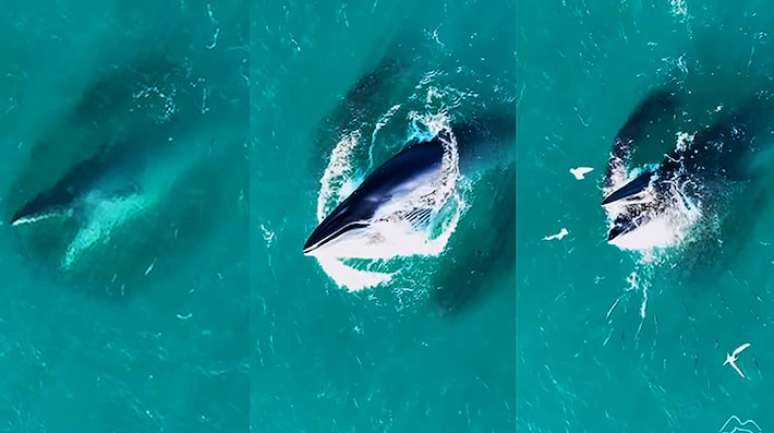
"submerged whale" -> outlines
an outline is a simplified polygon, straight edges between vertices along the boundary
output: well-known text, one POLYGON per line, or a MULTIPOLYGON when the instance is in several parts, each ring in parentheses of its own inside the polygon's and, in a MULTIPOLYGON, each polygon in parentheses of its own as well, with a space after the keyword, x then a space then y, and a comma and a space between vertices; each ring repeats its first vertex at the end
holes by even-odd
POLYGON ((73 166, 68 172, 51 187, 41 192, 25 203, 14 213, 10 220, 12 227, 58 217, 66 218, 71 217, 82 218, 98 202, 107 198, 129 196, 139 193, 139 185, 123 176, 115 166, 118 155, 106 149, 102 149, 95 155, 73 166))
POLYGON ((604 180, 602 205, 613 219, 607 238, 609 243, 624 249, 649 249, 674 245, 684 236, 686 231, 701 215, 701 204, 715 200, 729 184, 747 181, 753 176, 748 163, 760 149, 758 142, 772 120, 772 104, 766 95, 757 95, 738 109, 731 110, 691 136, 685 134, 673 150, 666 154, 659 164, 630 173, 635 146, 644 140, 658 122, 677 118, 679 103, 678 93, 660 89, 653 92, 640 104, 615 137, 604 180))
POLYGON ((478 165, 496 157, 492 152, 503 152, 502 144, 514 135, 515 116, 492 116, 457 126, 441 132, 428 139, 411 141, 398 153, 379 166, 314 229, 304 245, 303 254, 315 256, 322 255, 343 258, 384 259, 400 255, 412 255, 411 246, 403 235, 420 232, 429 225, 452 191, 442 189, 452 186, 457 175, 471 172, 478 165))
MULTIPOLYGON (((97 246, 106 245, 131 222, 135 223, 153 217, 166 202, 166 197, 180 187, 179 178, 187 174, 208 150, 203 146, 182 146, 144 136, 145 141, 103 147, 93 155, 74 165, 50 185, 42 188, 12 212, 9 222, 19 233, 22 239, 42 238, 56 247, 46 253, 53 252, 58 257, 60 269, 66 270, 70 269, 97 246), (63 249, 59 257, 60 245, 63 249)), ((176 202, 185 202, 184 197, 176 197, 176 202)), ((219 156, 220 152, 207 152, 211 156, 219 156)))

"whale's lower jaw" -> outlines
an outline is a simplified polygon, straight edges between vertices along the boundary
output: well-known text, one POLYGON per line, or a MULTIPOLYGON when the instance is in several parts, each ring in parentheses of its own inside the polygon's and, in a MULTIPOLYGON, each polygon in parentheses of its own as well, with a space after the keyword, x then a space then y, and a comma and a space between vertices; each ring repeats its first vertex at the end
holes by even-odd
POLYGON ((617 247, 623 250, 633 250, 644 251, 662 248, 667 248, 677 244, 683 239, 683 234, 678 226, 666 216, 659 216, 636 228, 628 232, 622 234, 608 241, 608 243, 617 247))
POLYGON ((648 251, 676 247, 683 243, 695 230, 700 221, 702 214, 700 205, 688 205, 682 201, 677 201, 664 210, 654 215, 651 215, 647 221, 643 222, 633 229, 619 235, 607 242, 623 250, 648 251))

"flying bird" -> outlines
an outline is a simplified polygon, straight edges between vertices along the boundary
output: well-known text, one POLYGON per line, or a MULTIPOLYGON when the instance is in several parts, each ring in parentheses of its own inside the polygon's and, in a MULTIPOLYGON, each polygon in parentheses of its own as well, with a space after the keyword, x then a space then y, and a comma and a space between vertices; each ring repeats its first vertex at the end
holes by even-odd
POLYGON ((726 359, 723 365, 731 365, 738 374, 743 378, 745 378, 745 376, 739 367, 737 366, 736 361, 738 360, 738 356, 752 344, 748 343, 744 343, 738 347, 731 353, 726 355, 726 359))

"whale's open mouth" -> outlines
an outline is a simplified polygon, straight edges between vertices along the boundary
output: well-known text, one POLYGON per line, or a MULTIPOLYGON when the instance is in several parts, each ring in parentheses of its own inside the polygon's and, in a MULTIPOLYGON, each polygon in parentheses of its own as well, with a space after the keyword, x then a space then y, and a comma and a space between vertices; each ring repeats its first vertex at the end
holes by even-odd
POLYGON ((678 244, 685 236, 681 221, 673 219, 670 215, 664 214, 655 217, 639 225, 634 225, 627 230, 614 234, 615 227, 610 231, 608 242, 612 245, 624 250, 631 250, 644 251, 651 250, 655 248, 666 248, 678 244))
POLYGON ((701 215, 701 209, 700 202, 685 195, 677 184, 673 184, 659 194, 645 193, 641 200, 632 202, 624 201, 615 202, 605 206, 610 223, 607 240, 611 244, 621 249, 630 250, 648 251, 657 248, 667 248, 680 244, 690 233, 694 225, 701 215))
POLYGON ((621 219, 620 216, 616 220, 613 225, 608 232, 607 240, 612 243, 615 239, 619 237, 627 234, 634 230, 638 227, 631 219, 627 218, 621 219))

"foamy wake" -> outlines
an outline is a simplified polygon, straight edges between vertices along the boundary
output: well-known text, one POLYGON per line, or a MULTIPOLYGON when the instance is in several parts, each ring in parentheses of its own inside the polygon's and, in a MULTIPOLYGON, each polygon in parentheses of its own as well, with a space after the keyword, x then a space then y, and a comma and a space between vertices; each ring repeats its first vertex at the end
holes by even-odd
MULTIPOLYGON (((384 272, 376 269, 398 257, 421 256, 437 256, 443 253, 466 207, 461 193, 464 189, 459 171, 459 159, 456 140, 451 132, 448 115, 444 112, 428 115, 411 112, 408 119, 418 127, 413 135, 431 137, 441 134, 444 147, 441 174, 432 188, 422 190, 402 202, 399 207, 388 210, 373 221, 372 229, 380 243, 374 246, 373 258, 357 265, 347 263, 347 257, 315 256, 323 270, 337 285, 350 291, 356 291, 389 283, 402 271, 384 272), (411 224, 410 217, 418 210, 430 211, 430 223, 426 226, 417 227, 411 224)), ((317 218, 319 222, 358 185, 354 156, 362 146, 372 146, 379 130, 394 117, 399 106, 393 106, 377 123, 369 144, 361 141, 362 133, 358 131, 348 133, 341 137, 331 153, 329 162, 320 181, 320 190, 317 203, 317 218)), ((369 147, 367 151, 370 159, 374 149, 369 147)))

